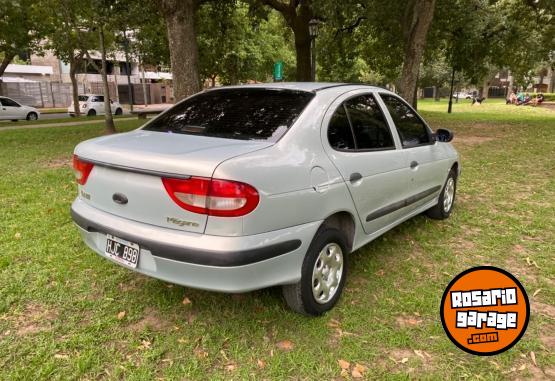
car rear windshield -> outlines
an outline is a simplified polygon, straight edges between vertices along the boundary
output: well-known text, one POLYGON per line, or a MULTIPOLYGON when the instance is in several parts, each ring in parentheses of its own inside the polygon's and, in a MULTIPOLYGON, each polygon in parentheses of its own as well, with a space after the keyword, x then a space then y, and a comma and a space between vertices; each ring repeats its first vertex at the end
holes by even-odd
POLYGON ((86 96, 80 95, 82 96, 78 96, 79 101, 83 101, 83 102, 88 100, 88 96, 86 96))
POLYGON ((145 126, 144 130, 244 140, 258 140, 274 142, 284 135, 314 96, 311 92, 276 89, 260 89, 246 88, 244 89, 225 89, 208 91, 197 95, 175 106, 145 126))

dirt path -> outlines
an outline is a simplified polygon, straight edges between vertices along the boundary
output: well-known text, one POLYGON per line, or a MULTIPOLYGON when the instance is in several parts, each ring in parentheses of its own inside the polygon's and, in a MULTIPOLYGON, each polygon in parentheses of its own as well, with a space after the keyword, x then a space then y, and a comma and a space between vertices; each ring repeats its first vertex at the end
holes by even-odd
MULTIPOLYGON (((85 121, 73 122, 51 123, 38 124, 26 125, 10 126, 6 127, 0 127, 0 132, 4 131, 22 129, 44 128, 49 127, 77 126, 81 125, 94 124, 104 123, 104 119, 99 119, 97 120, 85 121)), ((130 117, 126 118, 121 118, 115 119, 116 123, 118 121, 132 120, 137 118, 135 117, 130 117)))

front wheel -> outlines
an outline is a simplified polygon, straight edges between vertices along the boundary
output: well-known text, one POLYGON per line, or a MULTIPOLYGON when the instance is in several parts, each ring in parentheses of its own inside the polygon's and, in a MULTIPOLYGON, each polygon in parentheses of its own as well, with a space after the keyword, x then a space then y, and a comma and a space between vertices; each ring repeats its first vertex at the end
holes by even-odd
POLYGON ((37 120, 38 118, 38 117, 37 113, 33 112, 31 112, 27 115, 26 119, 32 121, 37 120))
POLYGON ((456 185, 457 179, 455 170, 451 169, 445 184, 439 198, 437 205, 427 210, 427 214, 430 218, 439 220, 446 219, 450 216, 454 205, 456 192, 456 185))
POLYGON ((294 284, 283 286, 283 295, 289 307, 293 310, 304 315, 317 316, 322 314, 333 308, 339 299, 345 284, 347 273, 347 255, 348 251, 344 234, 337 229, 324 227, 318 231, 309 248, 303 262, 300 281, 294 284))
POLYGON ((121 108, 117 108, 115 111, 115 115, 122 115, 123 113, 121 108))
POLYGON ((91 116, 96 116, 97 113, 96 112, 94 109, 92 109, 88 111, 87 116, 93 117, 91 116))

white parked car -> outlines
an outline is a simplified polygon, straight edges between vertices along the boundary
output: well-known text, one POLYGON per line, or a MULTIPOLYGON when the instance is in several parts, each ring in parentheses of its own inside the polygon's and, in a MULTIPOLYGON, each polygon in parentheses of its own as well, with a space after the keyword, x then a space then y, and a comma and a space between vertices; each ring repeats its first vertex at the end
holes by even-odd
POLYGON ((349 254, 406 220, 423 212, 435 220, 448 218, 453 208, 460 167, 458 154, 449 142, 454 136, 449 130, 439 129, 434 133, 412 107, 397 95, 384 89, 364 85, 317 83, 277 83, 218 88, 205 91, 185 99, 135 131, 100 137, 80 143, 75 149, 73 164, 79 189, 70 211, 85 243, 98 254, 125 267, 156 278, 190 287, 227 292, 242 292, 282 284, 285 300, 294 311, 309 315, 319 315, 332 308, 339 298, 347 277, 349 254))
MULTIPOLYGON (((99 115, 104 115, 105 113, 104 96, 97 94, 84 94, 78 96, 79 100, 79 105, 82 115, 92 116, 99 115)), ((112 114, 117 115, 123 115, 123 110, 121 106, 118 101, 111 100, 111 108, 112 114)), ((74 102, 72 101, 66 112, 71 116, 75 116, 74 102)))
POLYGON ((10 120, 15 121, 23 119, 30 120, 37 120, 40 116, 40 112, 35 108, 30 106, 26 106, 19 103, 10 98, 4 97, 0 97, 0 120, 10 120))

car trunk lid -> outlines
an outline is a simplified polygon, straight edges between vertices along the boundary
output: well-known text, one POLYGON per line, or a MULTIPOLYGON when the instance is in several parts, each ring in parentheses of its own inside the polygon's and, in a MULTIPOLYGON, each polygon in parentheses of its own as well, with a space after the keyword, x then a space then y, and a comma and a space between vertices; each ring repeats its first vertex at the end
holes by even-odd
POLYGON ((178 206, 169 196, 162 182, 161 177, 185 178, 189 176, 211 177, 217 166, 227 159, 270 146, 272 143, 215 138, 138 130, 128 133, 102 137, 84 142, 76 147, 75 154, 82 160, 93 162, 95 165, 85 185, 80 186, 80 197, 87 203, 101 210, 129 219, 158 226, 200 233, 204 232, 207 216, 188 211, 178 206))

